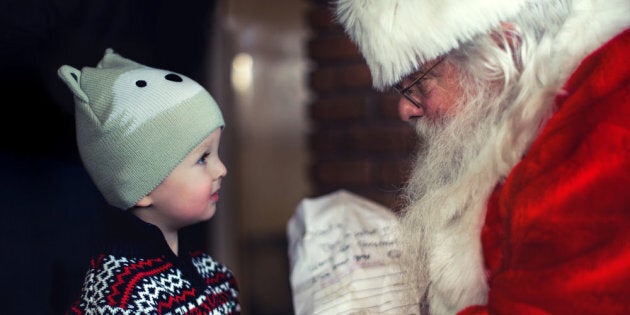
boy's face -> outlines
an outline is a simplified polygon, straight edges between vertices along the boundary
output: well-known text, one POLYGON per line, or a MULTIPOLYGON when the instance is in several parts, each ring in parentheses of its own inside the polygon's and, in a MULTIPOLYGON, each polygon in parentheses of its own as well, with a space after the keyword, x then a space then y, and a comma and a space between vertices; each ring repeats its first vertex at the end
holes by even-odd
POLYGON ((164 181, 145 197, 139 201, 137 205, 146 208, 142 211, 138 212, 138 216, 145 221, 155 225, 164 230, 177 230, 183 227, 210 219, 216 211, 216 204, 219 199, 219 190, 221 186, 221 181, 228 171, 218 156, 218 151, 221 133, 221 129, 217 128, 183 159, 164 181))

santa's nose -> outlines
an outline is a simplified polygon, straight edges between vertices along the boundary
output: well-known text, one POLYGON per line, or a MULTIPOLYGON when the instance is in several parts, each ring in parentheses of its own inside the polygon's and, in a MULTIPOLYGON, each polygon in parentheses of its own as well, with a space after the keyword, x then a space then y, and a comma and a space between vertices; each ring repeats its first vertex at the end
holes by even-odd
POLYGON ((424 112, 422 108, 416 105, 406 98, 401 96, 399 100, 398 105, 399 116, 401 120, 407 122, 412 120, 417 119, 423 116, 424 112))

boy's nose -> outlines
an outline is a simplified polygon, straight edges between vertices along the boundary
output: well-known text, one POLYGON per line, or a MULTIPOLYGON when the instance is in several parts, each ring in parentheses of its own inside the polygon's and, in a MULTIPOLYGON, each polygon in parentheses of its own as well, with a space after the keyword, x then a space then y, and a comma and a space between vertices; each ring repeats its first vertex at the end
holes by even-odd
POLYGON ((217 164, 215 172, 216 176, 214 177, 218 178, 222 178, 226 176, 227 174, 227 169, 223 162, 219 161, 218 166, 217 164))

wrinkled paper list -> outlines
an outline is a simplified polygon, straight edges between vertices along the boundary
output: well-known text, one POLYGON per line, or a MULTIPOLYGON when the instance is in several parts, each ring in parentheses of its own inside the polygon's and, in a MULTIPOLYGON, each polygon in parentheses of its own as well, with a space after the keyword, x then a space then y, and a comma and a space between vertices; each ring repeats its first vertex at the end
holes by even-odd
POLYGON ((291 265, 291 282, 295 312, 299 315, 322 314, 419 314, 417 300, 408 301, 409 297, 418 296, 414 292, 414 288, 408 277, 404 276, 399 265, 402 254, 397 238, 398 223, 393 213, 382 206, 356 195, 342 190, 321 197, 303 200, 298 207, 287 228, 289 240, 289 253, 291 265))

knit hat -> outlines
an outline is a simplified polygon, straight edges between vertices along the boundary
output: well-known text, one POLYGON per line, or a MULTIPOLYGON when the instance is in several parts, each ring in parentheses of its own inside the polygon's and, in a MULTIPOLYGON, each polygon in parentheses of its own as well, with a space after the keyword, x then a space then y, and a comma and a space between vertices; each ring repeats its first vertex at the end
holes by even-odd
POLYGON ((108 48, 96 67, 85 67, 79 70, 67 65, 59 67, 58 74, 74 94, 77 143, 82 161, 95 184, 110 204, 122 209, 130 208, 159 185, 190 151, 218 127, 224 127, 224 122, 220 109, 209 93, 200 85, 184 75, 143 65, 121 56, 108 48))
POLYGON ((499 25, 500 22, 516 15, 526 2, 536 2, 531 0, 336 0, 336 17, 353 41, 358 47, 366 60, 371 72, 374 88, 383 89, 394 84, 404 76, 415 71, 424 63, 459 47, 460 44, 499 25))

